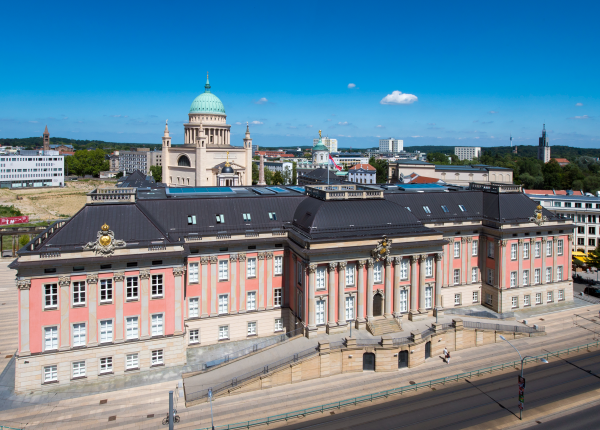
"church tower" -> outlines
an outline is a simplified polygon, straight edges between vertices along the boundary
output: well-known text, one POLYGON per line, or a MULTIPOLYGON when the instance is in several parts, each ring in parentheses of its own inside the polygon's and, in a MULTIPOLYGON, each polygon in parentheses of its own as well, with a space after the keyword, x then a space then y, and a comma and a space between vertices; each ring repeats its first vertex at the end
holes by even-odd
POLYGON ((539 138, 538 155, 538 159, 546 163, 550 162, 551 155, 550 157, 551 151, 545 128, 545 124, 544 123, 541 137, 539 138))
POLYGON ((169 174, 169 149, 171 146, 171 138, 169 134, 168 124, 168 120, 167 118, 165 127, 164 134, 162 138, 162 182, 168 184, 170 183, 169 174))
POLYGON ((50 147, 49 134, 48 129, 46 124, 45 130, 43 136, 43 150, 45 151, 49 151, 50 149, 50 147))
POLYGON ((250 135, 249 126, 247 121, 247 127, 244 139, 243 138, 244 146, 246 163, 245 170, 245 182, 251 184, 252 184, 252 164, 253 162, 252 157, 253 153, 252 148, 252 139, 250 135))

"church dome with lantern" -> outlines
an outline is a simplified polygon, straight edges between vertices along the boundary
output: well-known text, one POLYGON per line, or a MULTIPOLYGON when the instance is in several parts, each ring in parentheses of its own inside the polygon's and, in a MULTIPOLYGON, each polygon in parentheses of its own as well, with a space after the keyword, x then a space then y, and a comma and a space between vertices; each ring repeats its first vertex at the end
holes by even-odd
POLYGON ((197 96, 192 103, 189 113, 192 114, 196 113, 200 113, 225 114, 225 109, 223 104, 219 98, 210 91, 211 85, 210 87, 208 76, 205 86, 205 92, 197 96))

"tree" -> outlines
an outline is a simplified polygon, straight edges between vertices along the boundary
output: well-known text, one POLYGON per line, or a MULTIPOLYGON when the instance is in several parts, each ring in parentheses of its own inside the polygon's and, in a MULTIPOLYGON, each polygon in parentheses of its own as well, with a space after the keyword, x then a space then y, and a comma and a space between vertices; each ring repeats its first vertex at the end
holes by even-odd
POLYGON ((264 176, 265 182, 267 185, 271 185, 273 184, 272 180, 273 176, 273 172, 269 169, 268 168, 264 168, 264 176))
POLYGON ((21 235, 19 238, 19 243, 20 247, 22 247, 26 245, 30 240, 30 239, 29 235, 21 235))
POLYGON ((294 185, 298 184, 297 183, 297 164, 295 161, 293 162, 292 173, 291 184, 294 185))
POLYGON ((551 159, 548 163, 546 163, 542 169, 544 178, 544 189, 561 189, 563 180, 562 176, 562 170, 559 164, 555 159, 551 159))
POLYGON ((588 265, 594 267, 598 269, 600 269, 600 243, 595 249, 595 250, 589 252, 587 257, 587 261, 588 265))
POLYGON ((254 184, 258 183, 259 177, 259 169, 256 163, 253 162, 252 165, 252 183, 254 184))
POLYGON ((162 166, 151 166, 150 169, 150 171, 154 179, 157 183, 162 182, 162 166))
POLYGON ((271 180, 272 184, 275 185, 283 185, 284 183, 284 179, 282 175, 278 170, 277 172, 273 173, 271 180))
POLYGON ((432 152, 427 154, 427 161, 431 163, 440 164, 449 164, 448 156, 442 153, 438 152, 432 152))
POLYGON ((121 171, 119 171, 115 176, 116 179, 121 179, 119 178, 123 177, 123 172, 121 171))
POLYGON ((97 177, 99 176, 100 171, 105 171, 109 170, 110 166, 108 161, 105 157, 106 155, 104 151, 100 149, 96 149, 91 151, 76 151, 74 155, 72 156, 65 157, 66 170, 68 170, 70 174, 74 174, 80 176, 91 175, 97 177))
POLYGON ((386 183, 388 179, 388 160, 378 160, 373 157, 371 157, 368 163, 376 169, 376 183, 386 183))

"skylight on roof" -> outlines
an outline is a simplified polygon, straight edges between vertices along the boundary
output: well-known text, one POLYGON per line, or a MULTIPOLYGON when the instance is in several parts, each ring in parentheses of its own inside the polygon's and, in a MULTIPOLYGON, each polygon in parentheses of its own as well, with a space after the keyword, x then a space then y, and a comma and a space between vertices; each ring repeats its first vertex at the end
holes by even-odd
POLYGON ((446 205, 442 205, 441 207, 442 209, 445 213, 449 213, 449 210, 446 205))
POLYGON ((412 212, 410 207, 406 207, 407 210, 411 212, 412 212))
POLYGON ((458 205, 460 209, 462 212, 466 212, 466 207, 465 209, 464 205, 460 205, 460 204, 458 205))
POLYGON ((431 214, 431 211, 429 207, 427 206, 423 206, 423 208, 425 212, 425 213, 430 214, 431 214))

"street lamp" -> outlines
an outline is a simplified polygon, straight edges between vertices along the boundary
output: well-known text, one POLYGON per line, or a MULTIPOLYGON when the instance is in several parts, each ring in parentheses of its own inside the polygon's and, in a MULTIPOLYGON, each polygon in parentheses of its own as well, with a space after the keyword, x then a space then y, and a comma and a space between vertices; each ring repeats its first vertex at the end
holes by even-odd
MULTIPOLYGON (((525 384, 524 386, 523 370, 523 366, 525 358, 535 358, 531 356, 524 356, 526 357, 521 356, 521 355, 517 348, 508 341, 504 336, 500 335, 499 334, 500 339, 507 342, 519 355, 521 359, 521 371, 520 378, 519 382, 523 384, 522 390, 524 391, 525 384)), ((520 405, 519 410, 520 411, 519 415, 519 419, 522 420, 522 409, 523 409, 522 405, 520 405)), ((539 359, 542 363, 547 364, 549 363, 547 359, 543 358, 539 359)))
POLYGON ((212 409, 212 389, 209 389, 208 392, 208 396, 210 401, 211 419, 211 426, 212 430, 214 430, 213 412, 212 409))

